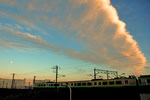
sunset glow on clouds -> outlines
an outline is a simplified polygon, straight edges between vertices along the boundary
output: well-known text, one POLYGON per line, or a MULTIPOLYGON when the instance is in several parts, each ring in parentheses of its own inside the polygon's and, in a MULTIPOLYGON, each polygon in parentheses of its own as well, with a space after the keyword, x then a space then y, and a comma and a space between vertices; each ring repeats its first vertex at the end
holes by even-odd
POLYGON ((50 52, 55 54, 59 57, 60 56, 65 56, 74 60, 78 60, 94 64, 99 65, 103 64, 108 66, 113 69, 119 70, 130 71, 133 73, 139 74, 143 73, 142 69, 147 66, 147 59, 144 54, 139 47, 138 43, 126 28, 126 23, 121 20, 115 7, 112 5, 110 0, 48 0, 27 0, 22 1, 12 0, 0 0, 0 21, 0 46, 1 50, 7 50, 8 48, 12 48, 19 52, 21 50, 25 50, 25 52, 30 52, 44 50, 48 53, 50 52))

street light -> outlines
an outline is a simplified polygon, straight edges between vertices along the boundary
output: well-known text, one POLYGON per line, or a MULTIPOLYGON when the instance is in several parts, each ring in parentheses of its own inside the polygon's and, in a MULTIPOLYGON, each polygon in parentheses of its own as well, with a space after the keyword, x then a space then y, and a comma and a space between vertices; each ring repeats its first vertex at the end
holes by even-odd
POLYGON ((69 87, 70 95, 70 100, 72 100, 72 92, 71 87, 67 85, 68 89, 69 87))
POLYGON ((72 90, 70 86, 69 87, 68 83, 64 84, 66 85, 62 85, 68 87, 69 88, 70 96, 70 100, 72 100, 72 90))

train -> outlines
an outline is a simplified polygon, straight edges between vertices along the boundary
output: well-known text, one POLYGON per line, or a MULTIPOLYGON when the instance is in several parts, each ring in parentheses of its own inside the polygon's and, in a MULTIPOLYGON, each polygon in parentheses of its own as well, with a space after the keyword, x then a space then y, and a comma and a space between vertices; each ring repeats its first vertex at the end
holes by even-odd
POLYGON ((50 82, 36 83, 36 81, 33 85, 34 90, 35 89, 46 88, 64 88, 68 86, 68 87, 73 88, 96 88, 111 87, 129 87, 142 86, 140 87, 145 86, 150 86, 150 75, 142 75, 138 77, 133 76, 116 78, 110 79, 95 79, 89 80, 77 81, 73 81, 57 82, 58 83, 54 82, 50 82))

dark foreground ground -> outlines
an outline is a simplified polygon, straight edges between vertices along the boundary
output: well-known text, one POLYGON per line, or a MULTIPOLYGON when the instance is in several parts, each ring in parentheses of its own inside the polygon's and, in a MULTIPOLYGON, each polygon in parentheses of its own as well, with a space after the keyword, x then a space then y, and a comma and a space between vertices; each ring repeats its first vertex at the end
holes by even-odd
MULTIPOLYGON (((73 88, 72 91, 72 100, 140 100, 140 93, 150 93, 150 87, 137 88, 135 87, 125 87, 121 88, 73 88)), ((64 88, 62 89, 35 89, 31 90, 19 89, 0 89, 0 100, 70 100, 69 95, 69 88, 64 88)))

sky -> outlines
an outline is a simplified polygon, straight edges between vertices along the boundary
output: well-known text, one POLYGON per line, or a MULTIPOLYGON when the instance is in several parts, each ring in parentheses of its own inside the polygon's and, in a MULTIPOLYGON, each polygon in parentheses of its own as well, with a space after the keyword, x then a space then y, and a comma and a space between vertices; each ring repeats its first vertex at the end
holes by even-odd
MULTIPOLYGON (((55 70, 53 69, 57 64, 59 67, 59 81, 72 80, 86 80, 92 78, 94 68, 106 70, 117 71, 120 73, 118 74, 124 73, 127 75, 135 74, 134 75, 150 74, 150 67, 149 69, 150 61, 150 45, 149 47, 150 39, 150 27, 150 15, 149 11, 150 7, 150 0, 81 0, 15 0, 0 0, 0 78, 12 78, 12 73, 16 73, 15 78, 25 78, 32 81, 34 75, 39 79, 46 79, 55 80, 55 70)), ((106 75, 102 74, 97 76, 101 76, 105 78, 106 75)))

